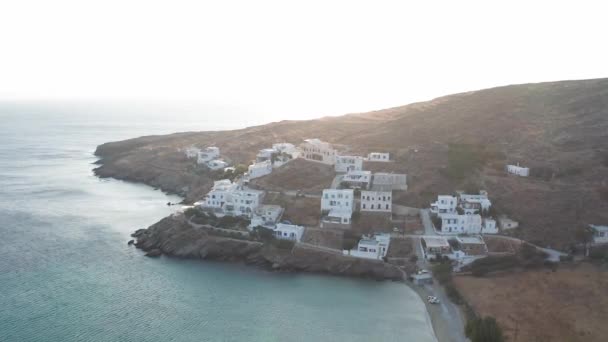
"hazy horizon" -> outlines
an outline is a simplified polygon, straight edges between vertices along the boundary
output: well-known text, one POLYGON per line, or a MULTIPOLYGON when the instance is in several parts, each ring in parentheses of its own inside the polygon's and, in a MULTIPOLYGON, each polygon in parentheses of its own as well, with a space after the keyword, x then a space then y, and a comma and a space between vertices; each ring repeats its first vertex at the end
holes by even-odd
POLYGON ((27 0, 0 5, 0 39, 4 46, 0 59, 0 101, 75 101, 161 103, 236 109, 263 122, 285 119, 306 119, 383 109, 462 92, 513 84, 608 77, 608 50, 603 43, 607 26, 603 18, 606 5, 600 2, 585 1, 574 3, 556 1, 514 2, 495 4, 479 1, 406 3, 394 1, 366 2, 351 1, 291 3, 275 1, 248 2, 242 1, 220 2, 108 1, 101 4, 67 0, 52 2, 27 0))

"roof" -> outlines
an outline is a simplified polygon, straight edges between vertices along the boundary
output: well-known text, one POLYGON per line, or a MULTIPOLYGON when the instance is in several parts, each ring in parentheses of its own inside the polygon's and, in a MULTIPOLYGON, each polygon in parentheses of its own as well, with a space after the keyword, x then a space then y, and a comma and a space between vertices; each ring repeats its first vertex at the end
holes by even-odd
POLYGON ((450 247, 449 243, 447 239, 448 238, 437 236, 423 236, 422 238, 425 242, 427 247, 450 247))
POLYGON ((608 226, 599 225, 595 225, 591 224, 589 226, 593 229, 599 232, 608 232, 608 226))
POLYGON ((371 245, 375 246, 378 245, 379 242, 377 240, 373 239, 362 239, 359 241, 359 245, 371 245))
POLYGON ((485 244, 484 240, 481 237, 477 236, 472 236, 470 237, 456 237, 456 240, 461 243, 466 244, 485 244))

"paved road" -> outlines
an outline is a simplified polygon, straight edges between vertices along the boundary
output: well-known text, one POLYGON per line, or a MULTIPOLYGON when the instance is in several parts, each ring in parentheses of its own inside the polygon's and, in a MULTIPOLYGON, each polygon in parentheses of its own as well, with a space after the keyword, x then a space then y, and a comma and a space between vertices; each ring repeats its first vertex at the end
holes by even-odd
POLYGON ((420 209, 420 214, 424 228, 425 228, 425 235, 437 235, 437 233, 434 228, 434 227, 430 218, 430 214, 429 209, 420 209))

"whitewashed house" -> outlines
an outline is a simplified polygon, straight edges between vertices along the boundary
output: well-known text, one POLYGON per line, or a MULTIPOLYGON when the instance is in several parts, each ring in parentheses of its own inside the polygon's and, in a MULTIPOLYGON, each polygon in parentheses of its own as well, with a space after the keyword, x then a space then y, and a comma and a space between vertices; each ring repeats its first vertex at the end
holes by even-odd
POLYGON ((301 226, 291 224, 279 223, 275 226, 274 230, 276 238, 281 239, 290 240, 300 242, 304 232, 305 228, 301 226))
POLYGON ((301 152, 300 151, 297 147, 290 143, 282 142, 284 143, 276 143, 272 145, 272 148, 282 154, 290 155, 291 159, 295 159, 299 157, 301 152))
POLYGON ((360 208, 361 211, 376 212, 392 212, 392 191, 361 191, 360 208))
POLYGON ((483 218, 482 221, 482 228, 481 233, 484 234, 496 234, 498 233, 498 229, 497 224, 495 220, 491 218, 483 218))
POLYGON ((400 190, 407 190, 407 174, 403 174, 387 173, 379 172, 374 174, 373 173, 372 186, 373 190, 381 191, 400 190))
POLYGON ((357 156, 336 156, 335 161, 335 171, 338 172, 361 171, 363 166, 363 157, 357 156))
POLYGON ((502 231, 506 230, 518 228, 519 224, 517 221, 511 219, 506 216, 503 215, 498 218, 498 225, 502 231))
POLYGON ((455 213, 449 214, 446 213, 438 215, 441 220, 441 227, 435 227, 438 228, 438 233, 443 234, 477 234, 481 233, 482 225, 482 220, 480 215, 465 215, 467 214, 462 215, 455 213))
POLYGON ((335 160, 337 153, 331 144, 322 141, 318 139, 306 139, 300 146, 301 153, 300 157, 304 159, 321 162, 325 164, 331 165, 335 165, 335 160))
POLYGON ((603 243, 608 243, 608 226, 592 225, 592 224, 588 226, 593 230, 593 242, 598 244, 603 243))
POLYGON ((455 213, 458 202, 457 198, 453 196, 449 195, 439 195, 435 202, 431 203, 430 207, 430 211, 435 214, 451 213, 455 213))
POLYGON ((390 154, 388 153, 373 152, 368 154, 368 160, 374 162, 386 162, 390 161, 390 154))
POLYGON ((278 155, 278 151, 272 148, 264 148, 266 149, 261 149, 256 156, 256 162, 271 161, 273 156, 274 155, 278 155))
POLYGON ((222 170, 228 167, 229 165, 228 163, 220 159, 215 159, 217 160, 213 160, 206 163, 206 166, 212 170, 222 170))
POLYGON ((217 147, 215 147, 211 146, 213 147, 208 147, 198 152, 197 161, 198 164, 205 164, 210 161, 217 159, 220 157, 220 149, 217 147))
POLYGON ((270 229, 274 229, 276 225, 282 217, 284 210, 281 206, 277 205, 261 205, 253 211, 249 228, 252 229, 256 227, 261 226, 270 229))
POLYGON ((247 175, 248 179, 253 179, 261 177, 270 174, 272 171, 272 164, 270 160, 268 160, 261 162, 257 162, 253 164, 249 165, 247 175))
POLYGON ((324 216, 322 221, 330 223, 350 224, 354 207, 354 191, 351 189, 324 189, 321 200, 321 211, 324 216))
POLYGON ((350 171, 342 177, 341 183, 351 188, 367 189, 371 181, 372 175, 371 171, 350 171))
POLYGON ((487 246, 485 242, 481 236, 461 236, 453 238, 457 243, 460 252, 464 253, 465 257, 468 256, 482 256, 487 254, 488 252, 487 246))
POLYGON ((459 202, 459 206, 465 211, 465 214, 474 214, 478 213, 481 214, 481 211, 488 211, 491 206, 491 202, 488 198, 488 193, 484 190, 480 190, 478 194, 472 194, 458 193, 459 202))
POLYGON ((188 159, 190 159, 197 158, 199 153, 201 150, 193 145, 185 150, 185 154, 188 159))
POLYGON ((516 165, 508 165, 506 166, 506 170, 508 173, 523 177, 528 177, 530 169, 526 167, 522 167, 518 164, 516 165))
POLYGON ((452 252, 451 247, 449 243, 447 238, 440 236, 421 236, 420 242, 423 252, 425 259, 429 260, 433 260, 437 258, 437 255, 444 256, 449 256, 452 252))
POLYGON ((212 190, 208 193, 200 204, 202 208, 212 209, 215 214, 219 216, 227 215, 234 216, 244 216, 251 218, 255 209, 261 205, 265 192, 260 190, 249 189, 237 183, 233 183, 227 179, 214 182, 212 190))
POLYGON ((388 249, 390 245, 390 234, 376 234, 373 236, 363 236, 359 242, 356 248, 349 251, 344 249, 343 254, 361 258, 372 259, 380 260, 386 256, 388 249))

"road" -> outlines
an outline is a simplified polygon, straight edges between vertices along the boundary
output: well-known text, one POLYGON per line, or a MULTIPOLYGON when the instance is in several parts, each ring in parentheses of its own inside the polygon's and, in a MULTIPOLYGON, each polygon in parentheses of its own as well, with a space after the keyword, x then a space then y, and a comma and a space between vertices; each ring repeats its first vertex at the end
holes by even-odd
POLYGON ((437 233, 434 228, 433 224, 430 217, 429 209, 420 209, 420 214, 424 228, 425 228, 425 235, 437 235, 437 233))

